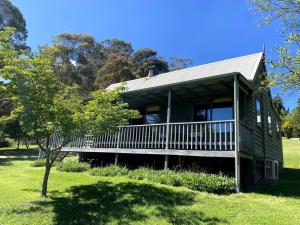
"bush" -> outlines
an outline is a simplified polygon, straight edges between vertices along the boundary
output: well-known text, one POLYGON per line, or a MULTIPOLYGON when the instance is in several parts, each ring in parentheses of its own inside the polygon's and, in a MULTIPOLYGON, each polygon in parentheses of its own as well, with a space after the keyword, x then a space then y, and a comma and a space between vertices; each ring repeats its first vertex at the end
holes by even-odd
POLYGON ((126 167, 123 167, 111 165, 109 166, 103 167, 99 167, 95 168, 90 171, 90 174, 94 176, 125 176, 127 175, 129 171, 126 167))
POLYGON ((283 123, 282 126, 282 131, 284 135, 287 139, 291 138, 293 134, 293 125, 288 121, 287 121, 283 123))
POLYGON ((40 160, 36 160, 31 163, 31 166, 34 167, 44 167, 46 164, 46 160, 44 159, 38 159, 40 160))
MULTIPOLYGON (((34 161, 30 164, 31 166, 32 167, 45 167, 46 163, 46 159, 39 159, 34 161)), ((57 162, 55 162, 54 161, 53 166, 56 166, 57 162)))
POLYGON ((6 137, 7 138, 1 137, 0 138, 0 148, 9 147, 11 147, 15 145, 15 144, 14 140, 6 137))
POLYGON ((4 138, 0 138, 0 148, 5 147, 10 147, 11 146, 9 142, 5 139, 4 138))
POLYGON ((170 170, 156 170, 145 168, 139 168, 128 173, 128 177, 133 179, 142 180, 147 180, 156 183, 164 184, 174 186, 183 186, 193 190, 199 191, 203 191, 221 194, 222 193, 230 193, 235 191, 235 182, 234 178, 228 177, 224 175, 220 174, 218 175, 202 173, 198 173, 186 171, 182 172, 177 172, 170 170))
POLYGON ((203 191, 220 194, 225 193, 229 193, 234 192, 235 188, 235 179, 221 174, 217 175, 211 174, 190 172, 190 171, 177 172, 170 170, 155 170, 142 167, 138 169, 130 171, 125 167, 116 166, 110 165, 112 166, 94 168, 90 172, 91 175, 96 176, 126 176, 133 179, 140 180, 145 180, 156 183, 169 185, 174 186, 181 186, 186 187, 193 190, 199 191, 203 191))
POLYGON ((129 172, 128 177, 139 180, 148 180, 157 183, 165 184, 175 186, 180 186, 181 182, 180 172, 177 172, 169 170, 156 170, 145 168, 140 168, 129 172))
POLYGON ((63 160, 62 162, 58 163, 57 164, 57 170, 65 172, 82 172, 86 171, 90 169, 90 165, 88 163, 78 162, 77 158, 75 157, 71 157, 63 160))
POLYGON ((186 172, 182 172, 181 174, 182 182, 182 186, 184 186, 193 190, 210 192, 215 193, 221 194, 222 193, 229 193, 234 191, 235 189, 235 182, 234 178, 227 177, 221 174, 219 175, 200 173, 186 172))

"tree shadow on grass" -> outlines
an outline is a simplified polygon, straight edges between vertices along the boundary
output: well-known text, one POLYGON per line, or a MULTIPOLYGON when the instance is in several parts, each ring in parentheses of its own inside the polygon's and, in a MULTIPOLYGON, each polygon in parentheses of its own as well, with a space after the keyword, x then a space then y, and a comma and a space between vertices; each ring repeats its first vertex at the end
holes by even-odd
MULTIPOLYGON (((128 182, 122 183, 99 182, 95 184, 75 186, 69 189, 68 193, 57 195, 51 198, 51 201, 39 201, 34 203, 36 207, 32 207, 26 212, 32 212, 45 207, 53 207, 55 215, 54 223, 62 225, 66 224, 70 225, 85 224, 106 224, 112 222, 118 224, 129 224, 133 222, 137 223, 142 222, 147 222, 147 219, 160 218, 169 222, 169 223, 186 225, 203 223, 210 224, 227 223, 227 221, 216 217, 208 217, 203 214, 200 209, 194 210, 188 207, 195 202, 193 192, 180 192, 170 189, 162 187, 156 187, 149 184, 128 182)), ((17 213, 27 213, 23 211, 17 213)))
POLYGON ((8 166, 12 164, 12 161, 25 160, 32 160, 37 159, 38 155, 38 151, 33 149, 18 149, 20 150, 9 149, 5 150, 1 149, 0 152, 0 166, 8 166))
POLYGON ((267 194, 270 195, 279 196, 290 197, 300 199, 300 169, 292 168, 284 168, 279 180, 273 182, 269 182, 266 184, 258 185, 260 186, 248 191, 253 191, 257 193, 267 194))

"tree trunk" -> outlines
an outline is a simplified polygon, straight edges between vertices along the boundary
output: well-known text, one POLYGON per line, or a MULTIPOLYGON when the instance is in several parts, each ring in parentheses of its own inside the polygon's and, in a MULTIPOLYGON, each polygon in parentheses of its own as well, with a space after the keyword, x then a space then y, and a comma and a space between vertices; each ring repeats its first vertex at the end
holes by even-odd
POLYGON ((19 150, 20 144, 20 138, 18 138, 17 143, 17 150, 19 150))
POLYGON ((50 159, 50 155, 48 152, 46 155, 47 159, 46 157, 46 163, 44 176, 43 180, 42 187, 40 195, 42 197, 47 197, 47 194, 48 180, 51 168, 50 159))
POLYGON ((26 138, 24 142, 27 150, 29 149, 30 142, 29 144, 29 142, 26 138))

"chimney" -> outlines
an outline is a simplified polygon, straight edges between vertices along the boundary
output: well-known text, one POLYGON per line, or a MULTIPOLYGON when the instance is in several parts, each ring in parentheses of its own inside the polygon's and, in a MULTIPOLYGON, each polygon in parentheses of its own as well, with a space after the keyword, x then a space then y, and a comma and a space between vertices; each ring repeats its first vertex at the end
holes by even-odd
POLYGON ((154 75, 155 66, 152 66, 148 68, 148 78, 155 76, 154 75))

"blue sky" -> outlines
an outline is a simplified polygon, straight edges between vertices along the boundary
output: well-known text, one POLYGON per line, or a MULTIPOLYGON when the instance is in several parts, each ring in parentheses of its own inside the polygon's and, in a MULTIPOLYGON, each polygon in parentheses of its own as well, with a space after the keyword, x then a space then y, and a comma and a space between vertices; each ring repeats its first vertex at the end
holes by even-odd
MULTIPOLYGON (((264 44, 266 45, 266 52, 267 58, 273 57, 276 45, 281 44, 280 29, 279 23, 269 26, 259 27, 259 15, 250 10, 251 6, 247 0, 211 0, 207 1, 191 0, 117 0, 21 0, 12 0, 12 3, 20 9, 27 23, 28 35, 28 44, 34 49, 41 45, 51 42, 52 38, 62 32, 81 33, 90 33, 98 40, 103 40, 109 38, 118 38, 130 42, 134 49, 148 47, 158 50, 159 54, 165 57, 176 56, 193 58, 193 65, 197 65, 233 57, 244 55, 261 51, 264 44)), ((295 107, 299 94, 283 96, 286 106, 291 109, 295 107)))

